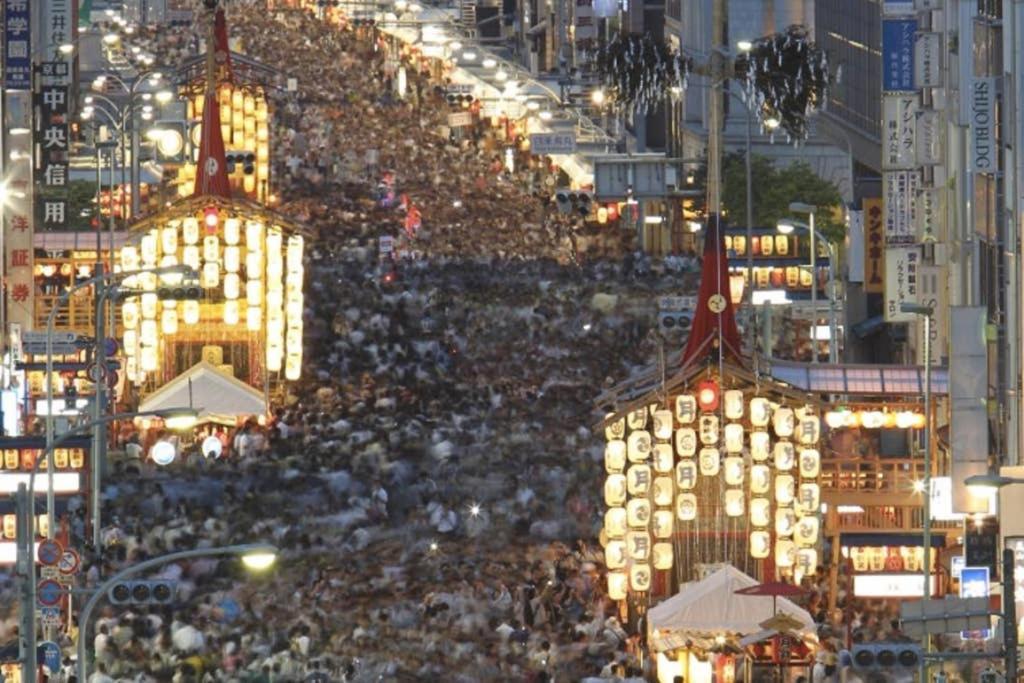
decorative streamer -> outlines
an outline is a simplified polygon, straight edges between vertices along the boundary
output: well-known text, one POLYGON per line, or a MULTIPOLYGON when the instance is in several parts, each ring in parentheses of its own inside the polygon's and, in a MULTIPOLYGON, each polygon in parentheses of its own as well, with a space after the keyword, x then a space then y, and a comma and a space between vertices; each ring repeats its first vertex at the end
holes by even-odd
POLYGON ((614 101, 624 103, 646 112, 665 98, 673 88, 685 88, 687 76, 692 68, 690 60, 671 50, 662 43, 654 41, 650 35, 618 35, 596 54, 597 71, 600 75, 602 84, 614 101))

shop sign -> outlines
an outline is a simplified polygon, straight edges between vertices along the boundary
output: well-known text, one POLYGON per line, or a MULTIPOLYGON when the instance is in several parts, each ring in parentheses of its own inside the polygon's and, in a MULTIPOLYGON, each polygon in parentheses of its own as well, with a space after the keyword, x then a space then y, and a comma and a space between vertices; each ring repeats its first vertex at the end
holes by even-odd
POLYGON ((576 137, 574 133, 548 133, 544 134, 531 134, 530 139, 531 153, 537 155, 564 154, 573 154, 576 150, 576 137))
POLYGON ((917 96, 893 95, 884 95, 883 102, 884 146, 882 159, 883 169, 901 169, 915 167, 915 135, 917 108, 917 96))
POLYGON ((901 309, 903 303, 918 304, 918 268, 920 264, 920 248, 917 246, 901 247, 886 248, 885 267, 886 276, 884 298, 884 318, 886 322, 913 322, 916 318, 915 313, 904 313, 901 309))
POLYGON ((915 11, 915 4, 914 0, 883 0, 882 5, 882 11, 885 16, 899 16, 913 14, 915 11))
POLYGON ((4 87, 8 90, 29 90, 31 86, 31 3, 27 0, 8 0, 4 4, 4 87))
POLYGON ((915 158, 917 166, 933 166, 942 163, 942 132, 939 112, 931 110, 917 112, 914 138, 915 144, 915 158))
POLYGON ((914 47, 915 84, 920 88, 931 87, 941 87, 942 83, 941 60, 941 34, 933 32, 923 32, 917 34, 914 47))
POLYGON ((871 294, 881 294, 884 290, 884 276, 885 238, 882 200, 878 198, 864 198, 863 203, 864 237, 864 292, 871 294))
MULTIPOLYGON (((992 576, 996 576, 999 557, 999 551, 998 525, 994 518, 983 518, 981 526, 969 521, 965 521, 964 552, 966 567, 983 567, 989 569, 992 576)), ((961 597, 980 597, 976 595, 967 595, 961 594, 961 597)))
POLYGON ((992 173, 996 172, 997 152, 994 133, 996 124, 995 101, 996 81, 993 77, 973 79, 970 106, 971 168, 976 173, 992 173))
POLYGON ((933 243, 938 241, 939 222, 944 210, 944 188, 930 187, 922 187, 917 192, 915 216, 916 223, 915 230, 918 242, 925 243, 933 243))
MULTIPOLYGON (((991 574, 989 566, 975 566, 971 565, 970 557, 965 557, 965 566, 961 567, 960 586, 960 598, 988 598, 989 596, 991 574)), ((987 628, 980 631, 961 631, 961 637, 965 639, 987 639, 990 633, 987 628)))
POLYGON ((455 112, 448 114, 448 126, 451 128, 455 128, 472 126, 473 121, 471 112, 455 112))
POLYGON ((883 92, 915 92, 914 75, 914 44, 917 27, 917 21, 913 19, 882 20, 882 44, 883 92))
MULTIPOLYGON (((899 598, 908 597, 919 598, 923 595, 924 581, 923 574, 891 573, 879 573, 877 574, 858 574, 853 576, 853 588, 855 597, 868 598, 899 598)), ((936 577, 932 574, 929 578, 930 592, 934 594, 936 577)))
MULTIPOLYGON (((932 265, 921 265, 919 272, 919 296, 921 304, 933 310, 931 324, 927 326, 929 334, 928 345, 929 364, 940 367, 943 355, 946 351, 948 337, 947 326, 948 291, 941 267, 932 265)), ((916 350, 918 365, 925 365, 925 325, 920 323, 917 327, 917 341, 916 350)), ((950 483, 948 509, 952 512, 952 491, 950 483)), ((933 499, 933 519, 935 519, 935 504, 933 499)))
POLYGON ((920 184, 920 172, 916 170, 884 171, 883 180, 885 227, 885 242, 887 246, 912 244, 916 242, 915 227, 916 214, 914 199, 920 184))

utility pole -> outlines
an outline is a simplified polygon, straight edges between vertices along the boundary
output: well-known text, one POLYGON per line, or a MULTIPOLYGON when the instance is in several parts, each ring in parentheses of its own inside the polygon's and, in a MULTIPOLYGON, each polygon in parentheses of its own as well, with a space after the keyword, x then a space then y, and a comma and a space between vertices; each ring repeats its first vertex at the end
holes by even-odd
POLYGON ((1010 683, 1016 683, 1018 675, 1018 631, 1015 604, 1015 569, 1014 550, 1007 548, 1003 550, 1002 563, 1004 655, 1005 671, 1005 682, 1010 683))
POLYGON ((20 483, 15 495, 16 515, 16 572, 20 578, 19 582, 20 616, 19 627, 20 659, 22 668, 21 675, 21 683, 36 683, 37 665, 36 661, 35 590, 32 568, 34 561, 34 512, 33 508, 34 496, 29 492, 26 484, 20 483))
POLYGON ((707 149, 707 192, 708 214, 718 216, 721 208, 721 159, 723 104, 721 91, 724 70, 723 66, 724 58, 722 51, 725 47, 725 0, 712 0, 712 16, 709 85, 709 93, 707 107, 708 140, 707 149))

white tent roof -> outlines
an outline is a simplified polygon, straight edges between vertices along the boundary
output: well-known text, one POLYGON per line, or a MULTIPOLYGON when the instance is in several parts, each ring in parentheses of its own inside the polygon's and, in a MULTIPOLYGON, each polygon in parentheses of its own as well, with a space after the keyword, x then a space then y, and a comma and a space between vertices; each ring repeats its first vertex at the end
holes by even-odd
MULTIPOLYGON (((649 641, 657 652, 681 647, 687 639, 720 634, 737 634, 741 636, 764 631, 760 624, 773 616, 773 598, 769 596, 752 596, 736 595, 734 591, 757 585, 758 581, 731 566, 725 566, 701 581, 684 584, 679 593, 651 608, 648 613, 648 627, 652 635, 649 641)), ((788 599, 779 597, 777 601, 777 612, 789 615, 804 625, 798 632, 812 635, 815 630, 814 620, 809 613, 788 599)))
POLYGON ((139 408, 140 411, 146 411, 193 406, 199 411, 199 420, 223 422, 234 424, 237 417, 265 414, 266 406, 262 393, 243 382, 219 370, 209 362, 201 361, 144 399, 139 408))

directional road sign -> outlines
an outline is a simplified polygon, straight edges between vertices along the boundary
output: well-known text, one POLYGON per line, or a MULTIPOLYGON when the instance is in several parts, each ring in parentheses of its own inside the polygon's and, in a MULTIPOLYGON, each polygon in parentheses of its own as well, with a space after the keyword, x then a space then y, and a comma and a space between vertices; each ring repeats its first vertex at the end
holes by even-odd
POLYGON ((985 629, 991 627, 991 615, 988 597, 958 598, 936 599, 904 603, 901 606, 901 629, 908 637, 918 637, 926 633, 931 634, 953 633, 959 631, 985 629))
POLYGON ((45 566, 55 566, 60 560, 63 553, 63 549, 61 545, 58 541, 51 539, 47 539, 39 544, 37 553, 38 561, 45 566))
MULTIPOLYGON (((52 350, 55 355, 62 355, 73 354, 79 352, 78 334, 73 332, 53 332, 52 337, 52 350)), ((46 355, 46 332, 37 332, 27 331, 22 333, 22 349, 24 354, 33 355, 46 355)))
POLYGON ((64 593, 64 589, 60 583, 55 580, 49 579, 41 580, 37 585, 37 601, 42 606, 54 606, 59 603, 64 593))

